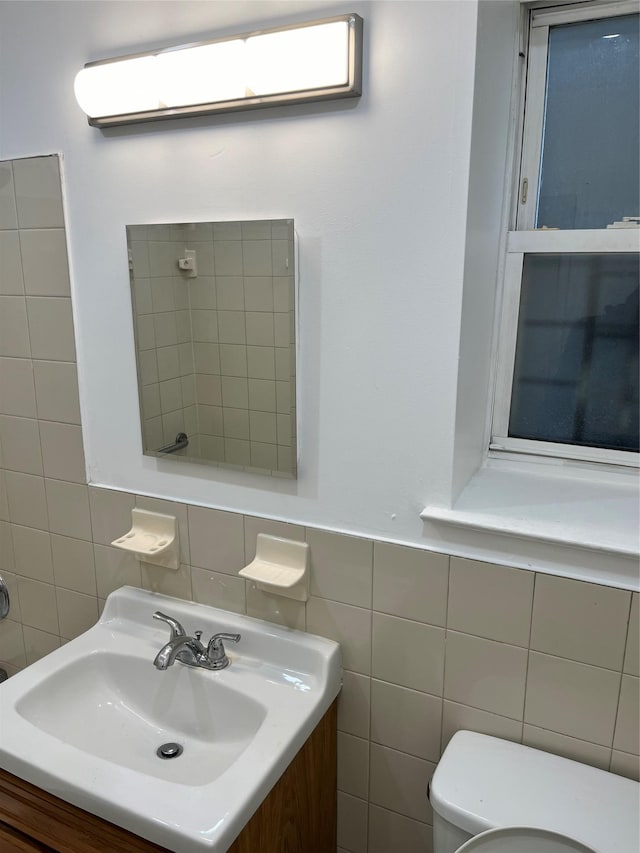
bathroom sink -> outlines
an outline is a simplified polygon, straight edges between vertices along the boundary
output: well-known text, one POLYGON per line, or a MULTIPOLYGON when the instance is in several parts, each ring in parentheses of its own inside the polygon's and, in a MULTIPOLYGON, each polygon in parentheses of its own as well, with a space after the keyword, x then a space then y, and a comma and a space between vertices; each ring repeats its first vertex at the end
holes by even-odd
POLYGON ((100 621, 93 628, 0 685, 0 767, 80 807, 159 844, 186 853, 226 851, 338 695, 341 681, 340 649, 334 642, 221 610, 126 587, 110 594, 100 621), (181 622, 189 635, 201 628, 204 637, 220 631, 241 633, 241 641, 227 652, 232 664, 218 673, 185 666, 178 661, 163 672, 153 667, 153 658, 170 637, 167 626, 151 618, 158 608, 181 622), (167 744, 178 744, 181 749, 176 757, 162 757, 157 750, 167 744))

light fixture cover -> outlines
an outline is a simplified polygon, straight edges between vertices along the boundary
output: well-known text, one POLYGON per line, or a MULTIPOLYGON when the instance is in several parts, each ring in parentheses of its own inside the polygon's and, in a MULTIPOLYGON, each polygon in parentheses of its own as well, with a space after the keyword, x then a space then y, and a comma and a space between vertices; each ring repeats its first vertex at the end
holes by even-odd
POLYGON ((188 45, 161 49, 142 54, 88 63, 76 76, 74 87, 77 101, 87 115, 90 125, 104 127, 184 116, 203 115, 262 107, 359 96, 362 83, 362 18, 354 13, 311 22, 249 33, 188 45))

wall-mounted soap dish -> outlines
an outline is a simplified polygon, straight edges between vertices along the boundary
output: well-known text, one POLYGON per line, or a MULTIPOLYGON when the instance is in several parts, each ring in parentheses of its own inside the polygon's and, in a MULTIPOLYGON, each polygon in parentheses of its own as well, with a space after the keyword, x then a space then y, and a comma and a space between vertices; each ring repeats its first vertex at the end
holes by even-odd
POLYGON ((177 521, 175 517, 162 514, 147 510, 134 508, 132 512, 132 527, 126 534, 114 540, 111 544, 116 547, 135 553, 141 561, 177 570, 179 561, 178 536, 177 521))
POLYGON ((239 571, 239 575, 255 582, 257 587, 263 591, 306 602, 309 596, 309 544, 264 534, 258 534, 257 538, 255 559, 247 566, 239 571))

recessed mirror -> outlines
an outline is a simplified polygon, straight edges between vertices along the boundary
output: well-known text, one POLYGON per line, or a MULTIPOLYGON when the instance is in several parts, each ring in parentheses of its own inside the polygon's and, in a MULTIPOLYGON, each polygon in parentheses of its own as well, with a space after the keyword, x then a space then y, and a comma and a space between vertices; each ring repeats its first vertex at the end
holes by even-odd
POLYGON ((252 221, 139 224, 126 226, 135 336, 143 453, 286 477, 296 477, 295 249, 293 219, 252 221))

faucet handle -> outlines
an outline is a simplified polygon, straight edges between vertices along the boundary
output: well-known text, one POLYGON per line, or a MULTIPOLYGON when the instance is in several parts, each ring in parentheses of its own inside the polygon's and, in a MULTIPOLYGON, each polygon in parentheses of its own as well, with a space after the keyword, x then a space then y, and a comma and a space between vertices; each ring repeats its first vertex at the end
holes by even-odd
POLYGON ((153 618, 165 623, 171 628, 171 641, 177 638, 186 636, 186 632, 180 623, 175 619, 159 611, 153 612, 153 618))
POLYGON ((223 641, 227 641, 237 643, 241 639, 241 635, 222 632, 213 635, 209 641, 207 648, 207 655, 214 660, 219 659, 224 659, 226 655, 224 648, 223 641))

